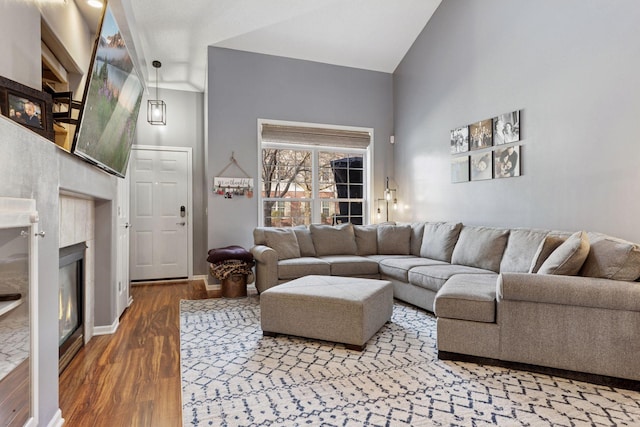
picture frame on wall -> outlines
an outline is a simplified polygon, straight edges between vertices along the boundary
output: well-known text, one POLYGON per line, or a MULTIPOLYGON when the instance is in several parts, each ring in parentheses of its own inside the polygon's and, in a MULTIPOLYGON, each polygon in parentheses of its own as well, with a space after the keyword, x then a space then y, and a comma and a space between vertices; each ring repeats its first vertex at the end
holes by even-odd
POLYGON ((451 182, 454 183, 469 182, 470 176, 469 166, 470 164, 470 160, 469 156, 453 157, 451 163, 451 182))
POLYGON ((470 177, 471 181, 476 181, 487 180, 492 179, 493 175, 492 174, 493 169, 492 166, 492 152, 485 152, 483 153, 474 154, 470 156, 470 177))
POLYGON ((29 87, 4 77, 0 77, 0 113, 17 123, 31 130, 54 142, 55 136, 53 129, 53 124, 52 99, 50 94, 29 87))
POLYGON ((517 110, 512 112, 499 115, 493 119, 493 144, 496 146, 520 141, 520 111, 517 110))
POLYGON ((464 126, 451 130, 451 154, 463 153, 469 151, 469 126, 464 126))
POLYGON ((509 145, 507 147, 496 149, 494 156, 494 174, 496 178, 503 178, 520 176, 521 172, 520 163, 521 165, 520 146, 518 145, 509 145))
POLYGON ((470 150, 477 150, 491 147, 493 142, 492 133, 492 119, 487 119, 472 124, 469 126, 469 130, 470 150))

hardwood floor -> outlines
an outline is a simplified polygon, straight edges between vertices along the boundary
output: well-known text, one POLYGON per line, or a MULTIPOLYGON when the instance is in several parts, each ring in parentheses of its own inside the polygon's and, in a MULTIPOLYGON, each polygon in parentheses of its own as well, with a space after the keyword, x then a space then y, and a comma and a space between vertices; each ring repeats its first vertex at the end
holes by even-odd
POLYGON ((160 284, 132 286, 131 291, 134 302, 121 317, 119 328, 115 334, 95 337, 79 352, 59 378, 60 406, 66 426, 74 427, 125 426, 135 426, 172 427, 181 426, 181 394, 179 356, 179 299, 200 299, 220 296, 218 292, 207 292, 202 280, 170 284, 160 284))

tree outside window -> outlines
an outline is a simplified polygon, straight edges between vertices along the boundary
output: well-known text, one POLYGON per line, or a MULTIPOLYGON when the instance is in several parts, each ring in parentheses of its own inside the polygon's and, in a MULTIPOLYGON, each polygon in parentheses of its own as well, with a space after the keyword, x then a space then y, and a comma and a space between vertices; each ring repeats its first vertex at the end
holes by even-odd
POLYGON ((278 147, 262 148, 262 180, 263 226, 283 227, 305 225, 313 223, 334 224, 348 222, 362 225, 364 221, 363 208, 364 203, 365 161, 366 150, 353 150, 356 152, 334 151, 319 148, 305 149, 278 147))

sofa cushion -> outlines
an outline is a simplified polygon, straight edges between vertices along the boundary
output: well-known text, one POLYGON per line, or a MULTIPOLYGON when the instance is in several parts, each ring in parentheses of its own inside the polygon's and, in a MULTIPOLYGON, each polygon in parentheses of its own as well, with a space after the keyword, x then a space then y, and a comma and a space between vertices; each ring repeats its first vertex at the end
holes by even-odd
POLYGON ((295 234, 297 239, 300 250, 300 256, 305 257, 315 257, 316 253, 312 238, 311 233, 308 227, 303 225, 301 225, 293 228, 295 234))
POLYGON ((524 273, 529 271, 531 267, 534 258, 540 245, 548 233, 548 231, 523 229, 512 229, 509 234, 506 248, 500 264, 500 272, 519 272, 524 273))
POLYGON ((397 258, 413 258, 413 256, 411 255, 392 255, 378 254, 376 255, 370 255, 366 256, 367 258, 375 261, 379 263, 381 261, 386 259, 397 258))
POLYGON ((546 260, 569 236, 564 236, 552 234, 548 234, 543 241, 541 241, 537 250, 532 260, 531 266, 528 272, 531 273, 537 273, 541 266, 546 260))
POLYGON ((422 243, 423 235, 424 231, 425 223, 422 222, 418 223, 414 223, 410 224, 411 228, 411 237, 410 250, 410 254, 416 256, 420 256, 420 251, 422 243))
POLYGON ((353 227, 354 226, 350 223, 333 226, 327 225, 310 224, 310 228, 311 234, 317 256, 334 255, 356 255, 357 249, 353 227))
POLYGON ((588 237, 586 232, 581 231, 573 234, 555 250, 551 254, 543 263, 537 273, 540 274, 566 275, 577 275, 585 261, 588 255, 590 246, 588 237))
POLYGON ((361 256, 372 255, 377 254, 377 225, 353 225, 357 249, 356 254, 361 256))
POLYGON ((330 271, 332 276, 350 276, 379 275, 379 270, 378 263, 368 258, 359 256, 349 255, 333 255, 331 256, 324 256, 320 258, 330 264, 330 271))
POLYGON ((379 264, 380 273, 385 276, 404 282, 408 282, 408 271, 414 267, 427 265, 446 264, 441 261, 418 257, 407 257, 405 258, 387 258, 380 261, 379 264))
POLYGON ((462 227, 462 223, 444 223, 426 223, 424 229, 420 251, 420 256, 427 258, 434 259, 446 262, 451 262, 451 257, 462 227))
POLYGON ((268 227, 255 227, 253 231, 254 245, 266 245, 266 239, 264 234, 264 230, 270 228, 268 227))
POLYGON ((500 264, 507 242, 509 230, 504 229, 476 226, 463 226, 452 254, 451 263, 475 267, 495 272, 499 272, 500 264))
POLYGON ((439 264, 435 265, 420 266, 410 269, 408 275, 408 280, 410 284, 437 292, 449 278, 457 274, 495 274, 494 272, 474 267, 460 265, 444 264, 439 264))
POLYGON ((377 245, 379 254, 402 255, 410 255, 411 226, 407 225, 379 225, 377 228, 377 245))
POLYGON ((277 252, 279 260, 283 260, 300 257, 300 251, 297 239, 293 229, 289 228, 270 228, 264 230, 264 235, 266 240, 266 244, 277 252))
POLYGON ((496 290, 497 274, 458 274, 450 278, 443 286, 436 296, 434 304, 434 312, 437 317, 489 323, 496 322, 496 290))
POLYGON ((640 246, 636 244, 599 233, 588 232, 590 247, 589 253, 580 273, 581 276, 611 279, 615 280, 634 281, 640 277, 640 246))
POLYGON ((331 268, 329 262, 323 260, 318 258, 306 257, 301 257, 284 260, 278 262, 278 279, 283 280, 294 279, 308 275, 331 275, 331 268))

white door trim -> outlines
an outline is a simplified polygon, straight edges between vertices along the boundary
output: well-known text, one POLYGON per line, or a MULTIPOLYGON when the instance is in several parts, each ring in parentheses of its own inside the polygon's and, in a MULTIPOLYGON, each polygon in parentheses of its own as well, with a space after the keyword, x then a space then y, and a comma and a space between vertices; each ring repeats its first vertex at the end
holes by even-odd
POLYGON ((150 151, 164 151, 183 152, 187 153, 187 207, 187 253, 188 275, 189 279, 192 279, 193 275, 193 191, 193 178, 192 155, 192 147, 155 146, 134 144, 131 149, 141 151, 145 150, 150 151))

